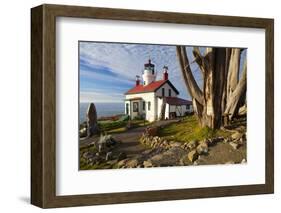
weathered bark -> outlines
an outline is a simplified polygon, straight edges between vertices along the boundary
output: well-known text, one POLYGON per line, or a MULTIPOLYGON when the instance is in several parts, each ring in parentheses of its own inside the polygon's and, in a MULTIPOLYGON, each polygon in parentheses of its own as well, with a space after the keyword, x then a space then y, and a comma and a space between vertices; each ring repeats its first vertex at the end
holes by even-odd
POLYGON ((192 98, 193 109, 195 114, 196 116, 197 114, 198 120, 201 126, 205 125, 204 124, 203 117, 203 105, 199 104, 196 100, 197 99, 192 98))
POLYGON ((244 63, 243 67, 243 71, 242 76, 238 84, 235 89, 232 93, 228 98, 227 105, 225 112, 224 112, 229 118, 231 120, 237 115, 239 108, 239 107, 243 105, 245 101, 246 93, 247 74, 247 60, 245 60, 244 63))
POLYGON ((189 60, 188 60, 185 47, 179 46, 177 46, 177 53, 181 69, 185 83, 189 92, 190 92, 191 96, 195 98, 200 104, 203 104, 203 96, 202 92, 196 82, 193 76, 192 72, 190 68, 189 60))
MULTIPOLYGON (((195 61, 198 65, 203 75, 204 75, 204 74, 208 68, 204 58, 205 56, 202 56, 200 52, 199 47, 194 47, 193 50, 193 55, 195 59, 195 61)), ((208 53, 206 50, 206 56, 207 54, 208 53)))
MULTIPOLYGON (((230 59, 232 50, 232 48, 226 48, 226 57, 225 70, 225 74, 224 79, 227 79, 229 70, 230 63, 230 59)), ((227 100, 227 90, 228 86, 227 83, 228 82, 224 83, 223 93, 221 107, 222 112, 224 112, 226 108, 227 100)))
POLYGON ((199 121, 202 126, 207 126, 211 128, 220 128, 224 123, 224 113, 227 113, 229 119, 231 120, 237 113, 240 106, 244 104, 246 95, 246 86, 244 85, 246 81, 246 71, 242 73, 245 73, 239 82, 239 69, 241 53, 241 50, 236 48, 206 48, 206 53, 203 57, 197 47, 193 48, 193 54, 203 76, 203 81, 202 90, 198 87, 191 70, 185 47, 181 46, 177 46, 177 53, 181 69, 186 86, 192 98, 194 111, 198 117, 199 121))
POLYGON ((235 89, 238 83, 239 79, 239 72, 240 58, 241 50, 238 48, 233 48, 231 52, 231 55, 229 61, 229 68, 227 80, 227 97, 231 96, 231 95, 235 89))

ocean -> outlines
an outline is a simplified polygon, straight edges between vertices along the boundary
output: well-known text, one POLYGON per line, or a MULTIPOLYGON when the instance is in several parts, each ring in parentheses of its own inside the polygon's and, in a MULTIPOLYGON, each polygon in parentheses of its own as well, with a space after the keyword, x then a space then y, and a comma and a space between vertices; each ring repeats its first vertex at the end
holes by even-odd
MULTIPOLYGON (((96 111, 97 109, 97 114, 98 118, 100 117, 107 116, 111 116, 119 114, 124 114, 125 109, 124 108, 124 103, 95 103, 96 111)), ((86 121, 86 114, 88 107, 89 103, 80 103, 80 107, 79 118, 80 123, 86 121)))

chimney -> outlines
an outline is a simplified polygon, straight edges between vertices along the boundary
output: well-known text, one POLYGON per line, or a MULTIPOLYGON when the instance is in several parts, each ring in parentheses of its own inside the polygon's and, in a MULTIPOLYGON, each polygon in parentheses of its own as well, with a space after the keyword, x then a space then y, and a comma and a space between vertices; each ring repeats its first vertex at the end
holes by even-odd
POLYGON ((140 84, 140 76, 136 75, 136 86, 139 86, 140 84))
POLYGON ((168 80, 168 68, 169 67, 165 66, 163 68, 163 80, 168 80))

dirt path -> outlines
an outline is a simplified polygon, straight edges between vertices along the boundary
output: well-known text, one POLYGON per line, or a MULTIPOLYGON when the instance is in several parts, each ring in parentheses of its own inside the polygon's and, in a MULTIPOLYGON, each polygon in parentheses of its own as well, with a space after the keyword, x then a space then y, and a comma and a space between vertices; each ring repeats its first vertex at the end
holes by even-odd
MULTIPOLYGON (((112 134, 112 137, 118 141, 122 142, 116 146, 114 150, 114 152, 125 152, 128 157, 132 157, 136 155, 140 154, 148 148, 145 147, 139 143, 139 140, 146 127, 147 126, 142 127, 134 128, 122 133, 118 133, 112 134)), ((164 126, 174 122, 177 122, 179 120, 166 120, 162 121, 154 122, 153 126, 164 126)), ((89 139, 80 140, 80 147, 83 147, 88 145, 92 143, 94 139, 95 138, 87 138, 89 139)))

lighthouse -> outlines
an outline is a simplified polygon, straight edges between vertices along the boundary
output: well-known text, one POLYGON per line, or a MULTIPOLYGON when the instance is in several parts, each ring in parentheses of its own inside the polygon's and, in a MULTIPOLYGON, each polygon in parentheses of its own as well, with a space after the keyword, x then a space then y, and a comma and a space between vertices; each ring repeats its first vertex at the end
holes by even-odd
POLYGON ((149 58, 148 63, 144 64, 144 69, 142 77, 143 79, 143 84, 144 86, 148 85, 156 80, 156 78, 155 65, 151 63, 151 58, 150 60, 149 58))
POLYGON ((162 75, 163 75, 161 79, 156 80, 156 76, 155 65, 151 63, 150 58, 144 65, 142 76, 143 84, 141 81, 140 76, 137 75, 134 87, 128 90, 125 94, 125 108, 124 112, 132 119, 136 118, 140 118, 151 122, 156 120, 163 119, 163 114, 165 119, 172 119, 176 117, 180 117, 192 112, 192 102, 178 97, 179 92, 169 79, 168 72, 168 66, 165 65, 163 68, 162 75), (163 111, 162 106, 166 107, 163 111))

